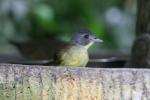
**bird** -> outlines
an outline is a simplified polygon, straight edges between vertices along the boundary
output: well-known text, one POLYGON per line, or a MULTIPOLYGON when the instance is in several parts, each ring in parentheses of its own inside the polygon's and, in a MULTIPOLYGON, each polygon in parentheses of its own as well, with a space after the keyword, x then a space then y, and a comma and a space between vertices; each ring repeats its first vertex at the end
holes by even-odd
POLYGON ((54 54, 53 63, 56 66, 60 66, 64 67, 62 66, 71 67, 85 67, 87 64, 89 60, 89 58, 88 49, 96 42, 100 42, 100 43, 104 41, 100 39, 95 36, 92 32, 88 30, 83 30, 85 31, 81 30, 83 31, 76 32, 73 36, 68 44, 59 50, 54 54))

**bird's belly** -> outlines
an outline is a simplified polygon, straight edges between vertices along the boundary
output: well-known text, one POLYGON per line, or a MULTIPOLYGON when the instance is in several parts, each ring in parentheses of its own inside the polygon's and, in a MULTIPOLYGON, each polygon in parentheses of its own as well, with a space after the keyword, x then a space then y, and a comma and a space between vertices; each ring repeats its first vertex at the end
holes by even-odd
POLYGON ((68 54, 65 54, 63 58, 64 60, 61 65, 68 66, 74 66, 83 67, 87 65, 85 64, 87 64, 89 59, 87 51, 83 49, 79 49, 79 47, 76 51, 75 49, 77 48, 72 48, 74 49, 68 50, 70 51, 66 53, 68 54))
POLYGON ((87 64, 89 59, 87 54, 82 53, 81 55, 81 52, 78 56, 77 54, 73 60, 75 64, 75 66, 80 66, 78 67, 86 66, 86 64, 87 64))

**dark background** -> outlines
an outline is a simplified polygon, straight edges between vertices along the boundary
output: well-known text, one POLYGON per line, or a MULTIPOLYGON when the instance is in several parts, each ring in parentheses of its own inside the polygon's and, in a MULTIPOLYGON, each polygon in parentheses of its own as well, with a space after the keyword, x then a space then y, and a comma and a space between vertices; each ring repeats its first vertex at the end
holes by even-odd
POLYGON ((101 58, 109 56, 118 56, 125 57, 129 55, 134 38, 135 34, 136 9, 136 0, 76 0, 0 0, 0 61, 5 62, 14 60, 18 61, 24 59, 50 59, 56 50, 63 45, 63 42, 69 41, 73 33, 82 29, 88 29, 92 31, 96 36, 104 40, 102 44, 97 43, 91 47, 89 51, 92 58, 101 58))

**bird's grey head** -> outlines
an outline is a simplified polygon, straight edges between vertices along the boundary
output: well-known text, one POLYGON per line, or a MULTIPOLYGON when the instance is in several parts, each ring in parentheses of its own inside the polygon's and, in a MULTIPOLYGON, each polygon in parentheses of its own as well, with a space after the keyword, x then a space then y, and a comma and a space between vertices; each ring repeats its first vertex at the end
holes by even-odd
POLYGON ((73 40, 71 40, 73 44, 81 45, 84 46, 88 45, 92 42, 102 42, 102 40, 97 38, 96 37, 96 36, 91 33, 93 32, 87 31, 80 31, 76 33, 75 34, 72 39, 73 40))

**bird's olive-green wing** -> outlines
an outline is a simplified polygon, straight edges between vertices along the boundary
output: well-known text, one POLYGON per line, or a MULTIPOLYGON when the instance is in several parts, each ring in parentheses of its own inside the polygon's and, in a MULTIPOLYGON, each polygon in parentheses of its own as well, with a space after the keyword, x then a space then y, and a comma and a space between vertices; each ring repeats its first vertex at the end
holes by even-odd
POLYGON ((64 48, 62 48, 55 52, 54 57, 54 64, 57 65, 61 66, 64 61, 64 60, 68 60, 63 57, 66 55, 66 54, 69 48, 69 46, 64 46, 64 48))

